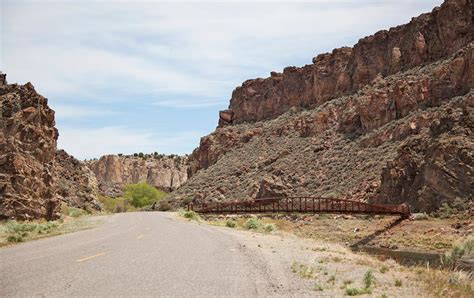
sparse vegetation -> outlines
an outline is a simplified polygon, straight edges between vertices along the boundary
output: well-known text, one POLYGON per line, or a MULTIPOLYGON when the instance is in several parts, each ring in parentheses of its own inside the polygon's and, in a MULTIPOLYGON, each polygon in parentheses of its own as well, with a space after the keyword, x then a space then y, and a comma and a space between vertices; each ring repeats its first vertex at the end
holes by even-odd
POLYGON ((273 224, 265 224, 264 226, 263 224, 263 229, 264 231, 269 233, 272 232, 276 231, 276 226, 273 224))
POLYGON ((469 256, 474 254, 474 238, 469 238, 471 239, 468 239, 460 245, 458 245, 454 246, 452 250, 448 252, 442 257, 441 261, 445 266, 449 268, 454 269, 458 260, 464 256, 467 255, 469 256))
POLYGON ((319 284, 318 285, 317 283, 313 285, 313 290, 316 291, 323 291, 323 287, 319 284))
POLYGON ((454 201, 450 204, 446 203, 445 201, 437 211, 432 214, 434 217, 438 217, 444 219, 454 217, 462 218, 469 217, 468 213, 470 200, 472 199, 466 198, 468 197, 464 198, 456 197, 454 201))
POLYGON ((380 269, 381 274, 382 273, 385 273, 389 271, 389 268, 387 266, 383 265, 380 269))
POLYGON ((122 197, 112 198, 104 196, 98 196, 98 199, 102 206, 105 211, 112 213, 119 213, 123 212, 136 211, 137 209, 133 206, 131 204, 129 200, 125 198, 122 197))
POLYGON ((357 288, 347 287, 345 291, 346 295, 351 296, 363 295, 367 294, 371 294, 372 292, 372 290, 371 289, 363 288, 357 288))
POLYGON ((71 216, 72 217, 77 217, 85 215, 89 214, 88 213, 86 210, 78 208, 73 207, 69 207, 67 211, 67 215, 71 216))
POLYGON ((139 183, 137 184, 130 184, 125 187, 124 192, 124 198, 129 200, 133 206, 138 208, 153 204, 154 202, 158 202, 167 194, 162 191, 157 190, 156 188, 146 183, 139 183))
POLYGON ((395 279, 395 286, 397 287, 401 287, 402 286, 402 282, 401 279, 395 279))
POLYGON ((299 275, 300 277, 301 278, 306 279, 310 279, 314 277, 314 269, 311 267, 301 263, 297 262, 293 262, 291 266, 292 272, 299 275))
POLYGON ((364 285, 366 289, 370 288, 375 282, 375 277, 373 273, 373 270, 369 269, 364 275, 363 279, 364 285))
POLYGON ((23 242, 33 234, 47 234, 51 232, 60 225, 55 221, 49 221, 44 223, 24 222, 21 223, 14 220, 6 222, 7 241, 10 242, 23 242))
POLYGON ((250 230, 256 230, 260 229, 262 225, 260 221, 256 218, 249 218, 244 224, 244 228, 250 230))
POLYGON ((237 224, 234 220, 228 219, 226 222, 226 227, 233 228, 234 228, 238 225, 237 224))
POLYGON ((199 221, 200 219, 200 218, 199 214, 193 211, 181 211, 180 214, 183 217, 187 219, 192 220, 199 221))
POLYGON ((372 269, 369 269, 364 275, 363 279, 364 287, 362 288, 351 287, 347 287, 345 291, 346 295, 353 296, 369 294, 373 293, 372 292, 372 286, 374 285, 375 281, 375 277, 372 269))

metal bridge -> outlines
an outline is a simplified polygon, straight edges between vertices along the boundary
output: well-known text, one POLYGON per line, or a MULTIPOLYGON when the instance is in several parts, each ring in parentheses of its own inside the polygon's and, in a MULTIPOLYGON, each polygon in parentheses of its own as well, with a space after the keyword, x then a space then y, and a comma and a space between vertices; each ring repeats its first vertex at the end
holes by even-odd
POLYGON ((377 204, 373 204, 357 201, 331 198, 311 197, 279 197, 277 198, 266 198, 243 201, 237 201, 217 202, 197 204, 188 204, 187 209, 200 213, 220 214, 229 213, 227 214, 248 213, 276 213, 280 212, 315 213, 336 213, 359 214, 376 214, 399 215, 407 218, 410 214, 410 208, 405 204, 397 205, 377 204))

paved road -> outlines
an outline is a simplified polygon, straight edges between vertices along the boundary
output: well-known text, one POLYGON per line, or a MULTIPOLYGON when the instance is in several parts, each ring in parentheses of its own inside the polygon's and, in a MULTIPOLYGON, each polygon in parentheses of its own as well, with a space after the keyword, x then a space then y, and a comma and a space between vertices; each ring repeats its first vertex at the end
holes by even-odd
POLYGON ((166 213, 149 212, 118 214, 108 217, 105 224, 93 229, 34 241, 7 248, 0 249, 0 296, 119 296, 246 296, 269 295, 274 287, 265 264, 258 264, 259 260, 235 237, 219 228, 174 220, 166 213))

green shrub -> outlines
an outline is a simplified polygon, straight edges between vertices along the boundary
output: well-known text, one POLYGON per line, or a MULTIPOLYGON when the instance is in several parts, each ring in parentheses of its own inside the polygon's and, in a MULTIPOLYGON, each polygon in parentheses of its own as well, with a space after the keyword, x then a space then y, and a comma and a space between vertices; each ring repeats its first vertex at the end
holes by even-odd
POLYGON ((323 291, 323 290, 322 286, 318 284, 314 284, 313 289, 315 291, 323 291))
POLYGON ((402 285, 402 281, 400 279, 396 279, 395 282, 395 286, 397 287, 401 287, 402 285))
POLYGON ((272 232, 276 231, 277 228, 276 227, 274 224, 265 224, 263 227, 263 229, 264 231, 269 233, 272 232))
POLYGON ((16 221, 8 221, 6 225, 6 232, 11 235, 7 236, 7 241, 12 242, 21 242, 25 240, 25 238, 32 234, 45 234, 50 233, 53 229, 58 227, 60 225, 55 221, 49 221, 45 223, 34 223, 26 222, 20 223, 16 221))
POLYGON ((68 215, 72 217, 79 217, 87 214, 87 211, 85 210, 73 207, 69 207, 68 210, 68 215))
POLYGON ((453 269, 456 265, 457 261, 464 256, 467 255, 469 256, 474 254, 474 238, 470 238, 460 245, 455 245, 451 251, 446 253, 441 259, 442 264, 453 269))
POLYGON ((381 274, 382 273, 385 273, 389 271, 389 268, 387 266, 383 265, 380 269, 381 274))
POLYGON ((346 295, 351 296, 363 295, 367 294, 371 294, 372 292, 372 290, 371 289, 363 288, 364 289, 359 288, 355 288, 347 287, 345 293, 346 291, 346 295))
POLYGON ((146 183, 139 183, 137 184, 130 184, 125 187, 125 193, 124 198, 129 200, 132 205, 137 208, 152 204, 162 199, 166 194, 165 192, 157 190, 156 188, 146 183))
POLYGON ((12 233, 30 232, 36 229, 36 224, 32 223, 24 222, 25 223, 20 223, 14 220, 7 222, 6 227, 7 233, 14 234, 12 233))
POLYGON ((131 205, 129 200, 122 197, 113 198, 104 196, 99 196, 98 198, 100 203, 101 203, 103 210, 104 210, 111 213, 118 213, 130 211, 136 211, 135 207, 131 205))
POLYGON ((375 282, 375 277, 372 270, 370 268, 364 275, 363 281, 366 289, 370 288, 375 282))
POLYGON ((250 230, 250 229, 255 230, 259 229, 262 225, 258 219, 254 218, 249 218, 244 224, 244 228, 250 230))
POLYGON ((192 220, 196 220, 196 221, 200 220, 200 215, 193 211, 186 211, 182 213, 182 216, 185 218, 192 220))
POLYGON ((226 227, 233 228, 234 228, 238 225, 237 224, 234 220, 228 219, 226 222, 226 227))
POLYGON ((19 242, 23 242, 24 240, 23 236, 19 234, 13 234, 15 235, 10 235, 7 237, 7 241, 10 242, 18 243, 19 242))

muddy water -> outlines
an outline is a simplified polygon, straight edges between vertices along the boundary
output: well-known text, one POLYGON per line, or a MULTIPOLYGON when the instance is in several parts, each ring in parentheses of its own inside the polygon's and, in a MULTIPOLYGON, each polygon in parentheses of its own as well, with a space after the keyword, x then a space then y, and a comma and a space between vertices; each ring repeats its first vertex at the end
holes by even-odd
POLYGON ((429 264, 430 267, 442 267, 441 258, 444 254, 433 252, 418 251, 402 250, 395 250, 386 248, 372 247, 363 247, 356 250, 361 251, 375 256, 380 259, 392 259, 399 263, 403 265, 411 266, 416 265, 421 265, 425 266, 429 264))

